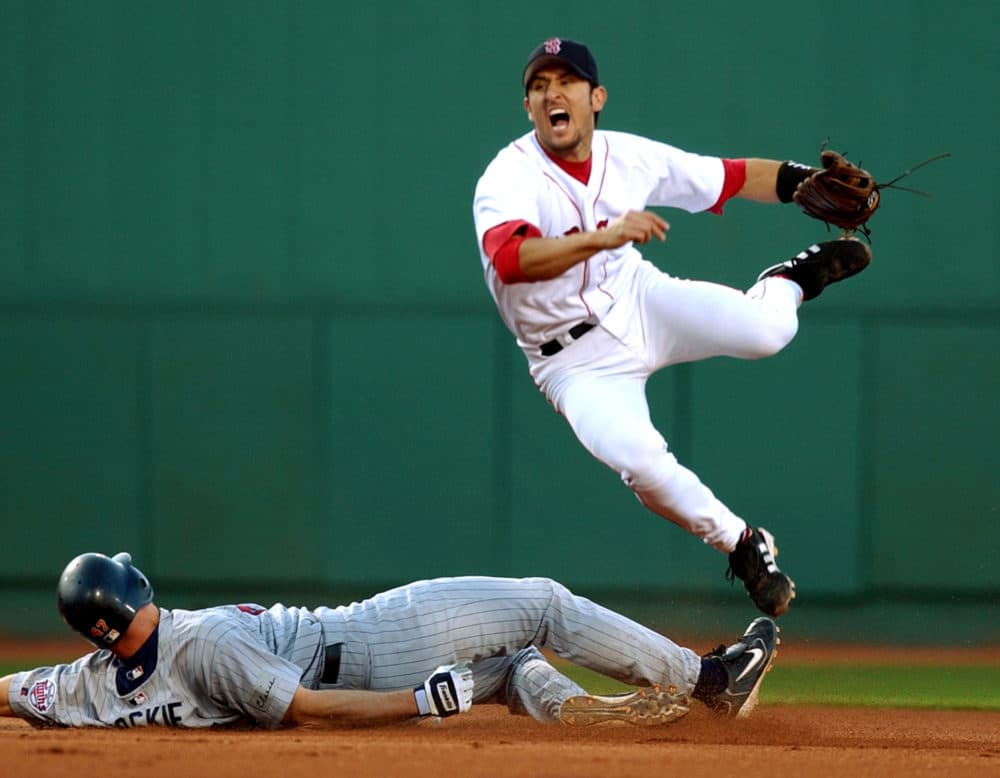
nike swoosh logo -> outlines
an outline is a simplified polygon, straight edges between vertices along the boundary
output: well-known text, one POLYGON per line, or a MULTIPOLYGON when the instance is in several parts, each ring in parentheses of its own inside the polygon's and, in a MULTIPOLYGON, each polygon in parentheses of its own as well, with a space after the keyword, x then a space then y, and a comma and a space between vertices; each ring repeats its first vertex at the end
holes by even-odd
POLYGON ((749 648, 746 652, 752 655, 752 659, 736 679, 737 682, 749 673, 753 671, 763 660, 765 656, 764 650, 757 648, 749 648))

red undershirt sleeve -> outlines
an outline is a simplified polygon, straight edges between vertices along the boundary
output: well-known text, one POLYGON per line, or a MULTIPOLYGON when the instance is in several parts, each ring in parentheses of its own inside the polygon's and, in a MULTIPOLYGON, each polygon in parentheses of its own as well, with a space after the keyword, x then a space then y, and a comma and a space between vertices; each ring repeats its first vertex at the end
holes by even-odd
POLYGON ((541 231, 531 223, 521 220, 514 220, 497 225, 486 232, 483 238, 483 247, 493 264, 498 276, 503 283, 508 284, 527 282, 530 280, 522 273, 519 262, 519 246, 528 237, 541 237, 541 231))
POLYGON ((746 180, 746 159, 722 159, 725 174, 722 190, 716 203, 707 210, 718 215, 722 214, 724 204, 741 190, 746 180))

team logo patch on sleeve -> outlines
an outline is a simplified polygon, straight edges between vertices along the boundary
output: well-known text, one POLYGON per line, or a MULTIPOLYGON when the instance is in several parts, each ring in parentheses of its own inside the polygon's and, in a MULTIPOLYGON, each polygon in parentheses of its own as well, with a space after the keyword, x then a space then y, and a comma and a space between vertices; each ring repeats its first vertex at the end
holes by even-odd
POLYGON ((28 699, 31 706, 40 713, 44 713, 54 706, 56 686, 49 680, 39 680, 28 691, 28 699))

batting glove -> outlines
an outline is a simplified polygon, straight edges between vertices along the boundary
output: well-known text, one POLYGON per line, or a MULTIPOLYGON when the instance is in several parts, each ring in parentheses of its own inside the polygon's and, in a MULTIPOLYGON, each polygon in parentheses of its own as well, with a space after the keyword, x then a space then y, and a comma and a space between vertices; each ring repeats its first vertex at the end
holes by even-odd
POLYGON ((468 711, 472 704, 474 682, 471 669, 465 664, 439 666, 426 681, 413 689, 419 714, 423 716, 446 717, 468 711))

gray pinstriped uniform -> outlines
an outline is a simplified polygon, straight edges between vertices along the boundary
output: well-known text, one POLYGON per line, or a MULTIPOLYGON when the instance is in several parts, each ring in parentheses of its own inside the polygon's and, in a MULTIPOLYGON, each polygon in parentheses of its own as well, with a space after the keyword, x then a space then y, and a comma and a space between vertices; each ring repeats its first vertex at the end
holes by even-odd
POLYGON ((556 721, 560 702, 585 691, 550 665, 537 649, 546 648, 577 664, 632 685, 671 684, 690 693, 701 669, 698 654, 629 619, 568 591, 564 586, 545 578, 516 579, 466 576, 415 582, 346 606, 311 608, 224 606, 195 611, 161 609, 156 667, 127 694, 118 694, 115 678, 119 669, 111 652, 97 651, 69 664, 17 673, 10 684, 9 701, 14 712, 34 723, 76 726, 125 726, 158 725, 200 727, 249 721, 268 727, 278 727, 297 687, 387 690, 417 686, 438 666, 468 661, 475 677, 474 702, 506 703, 512 712, 528 714, 541 721, 556 721), (321 682, 332 675, 326 666, 327 646, 339 647, 336 683, 321 682))

